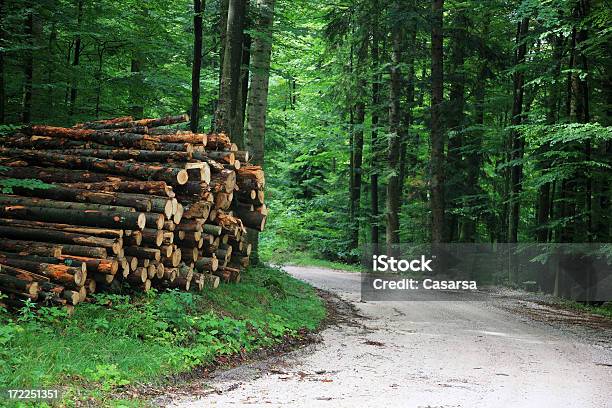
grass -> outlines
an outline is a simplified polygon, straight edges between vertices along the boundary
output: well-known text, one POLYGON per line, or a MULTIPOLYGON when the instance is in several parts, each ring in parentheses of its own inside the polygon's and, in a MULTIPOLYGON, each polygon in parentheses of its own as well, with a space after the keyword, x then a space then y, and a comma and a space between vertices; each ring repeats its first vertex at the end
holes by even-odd
POLYGON ((62 309, 23 307, 18 317, 0 314, 0 389, 59 387, 65 392, 62 403, 72 407, 79 401, 93 401, 98 406, 139 406, 143 402, 137 400, 120 402, 112 399, 112 393, 128 385, 139 383, 162 384, 164 376, 188 371, 194 367, 211 363, 218 357, 251 351, 278 343, 288 336, 298 336, 300 329, 316 329, 325 316, 325 306, 312 287, 291 277, 278 269, 268 267, 250 268, 244 273, 242 283, 222 285, 216 290, 207 291, 200 294, 179 291, 155 292, 131 299, 123 295, 101 294, 95 297, 95 302, 76 306, 74 316, 66 317, 62 309))
POLYGON ((581 303, 569 300, 562 300, 562 304, 567 307, 572 309, 597 315, 610 319, 612 319, 612 302, 607 302, 600 306, 588 305, 581 303))
POLYGON ((328 261, 330 260, 317 259, 313 257, 308 255, 303 255, 305 256, 296 257, 287 263, 288 265, 305 266, 310 266, 333 269, 354 272, 362 272, 363 268, 359 265, 355 264, 348 264, 340 262, 328 261))
POLYGON ((275 264, 280 265, 310 266, 354 272, 362 272, 363 270, 359 264, 351 264, 340 262, 327 260, 318 258, 316 255, 306 251, 299 252, 291 251, 276 250, 269 253, 266 252, 262 257, 264 261, 269 262, 273 260, 275 264))

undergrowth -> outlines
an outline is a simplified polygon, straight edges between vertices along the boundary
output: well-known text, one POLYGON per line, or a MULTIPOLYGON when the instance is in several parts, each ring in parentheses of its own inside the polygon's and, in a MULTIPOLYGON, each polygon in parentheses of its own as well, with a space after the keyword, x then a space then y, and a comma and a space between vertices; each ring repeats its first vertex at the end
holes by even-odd
POLYGON ((325 316, 324 305, 312 287, 291 277, 279 269, 268 267, 258 267, 244 272, 242 283, 222 285, 217 289, 199 293, 175 291, 152 292, 133 298, 125 295, 105 294, 93 294, 93 303, 78 304, 72 317, 68 317, 62 308, 35 308, 29 303, 14 315, 0 309, 0 389, 58 387, 64 391, 63 403, 69 406, 92 399, 101 405, 116 405, 109 395, 129 385, 140 383, 161 383, 166 376, 191 370, 195 367, 211 363, 218 357, 248 352, 278 343, 288 336, 297 336, 300 329, 315 329, 325 316))

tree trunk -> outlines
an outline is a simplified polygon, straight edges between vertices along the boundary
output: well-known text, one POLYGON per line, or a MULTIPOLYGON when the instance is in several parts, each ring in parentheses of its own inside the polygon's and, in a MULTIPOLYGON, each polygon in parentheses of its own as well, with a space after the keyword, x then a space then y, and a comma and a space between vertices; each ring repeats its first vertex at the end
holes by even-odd
POLYGON ((431 185, 432 239, 435 244, 443 241, 445 236, 445 230, 444 226, 445 220, 444 152, 445 140, 442 119, 443 87, 443 12, 444 0, 432 0, 432 24, 431 41, 432 45, 431 74, 431 185))
MULTIPOLYGON (((357 100, 354 106, 353 140, 352 159, 352 169, 351 198, 352 214, 351 231, 350 233, 351 239, 350 249, 357 249, 359 240, 359 225, 362 178, 363 148, 364 142, 365 100, 366 87, 365 74, 361 68, 357 67, 354 72, 357 84, 356 96, 357 100)), ((368 37, 362 39, 357 55, 359 61, 367 61, 367 45, 368 37)))
MULTIPOLYGON (((450 65, 448 82, 450 82, 449 107, 446 113, 446 130, 449 131, 447 161, 449 176, 447 177, 445 198, 448 207, 455 210, 463 206, 462 197, 466 192, 465 175, 465 164, 462 159, 464 115, 465 97, 465 80, 464 67, 466 39, 466 31, 470 25, 463 9, 457 11, 451 33, 450 65)), ((446 241, 451 242, 456 241, 459 235, 460 223, 464 221, 459 219, 458 215, 451 213, 447 214, 446 241)))
MULTIPOLYGON (((481 151, 483 139, 485 122, 485 100, 486 82, 488 69, 484 54, 480 56, 484 59, 480 63, 480 68, 478 78, 475 82, 474 94, 475 114, 475 128, 470 135, 469 149, 466 166, 467 170, 465 186, 465 193, 469 198, 465 200, 468 206, 473 207, 477 204, 475 196, 479 191, 478 183, 479 179, 482 161, 482 155, 481 151)), ((461 221, 461 230, 459 238, 461 242, 475 242, 477 237, 476 232, 477 220, 473 214, 472 214, 461 221)))
MULTIPOLYGON (((400 153, 399 187, 400 191, 400 201, 404 199, 404 187, 407 171, 407 167, 409 163, 413 165, 417 162, 418 140, 418 135, 414 134, 414 144, 410 139, 412 135, 411 131, 412 119, 412 110, 414 102, 414 80, 415 76, 414 65, 414 53, 410 52, 406 62, 408 69, 407 76, 404 82, 406 90, 406 104, 401 121, 401 131, 400 136, 401 140, 400 153)), ((409 48, 415 46, 416 34, 416 29, 411 25, 409 39, 409 48)))
POLYGON ((4 78, 4 44, 5 40, 4 19, 4 0, 0 0, 0 124, 3 124, 5 121, 5 106, 6 94, 4 78))
MULTIPOLYGON (((560 96, 559 89, 557 82, 561 73, 561 66, 563 51, 563 38, 555 34, 552 40, 553 48, 553 52, 551 60, 551 75, 554 81, 550 86, 548 93, 548 97, 546 101, 547 107, 546 120, 548 124, 553 125, 557 122, 558 116, 557 112, 558 100, 560 96)), ((550 234, 549 228, 546 225, 550 222, 551 203, 551 183, 544 183, 538 190, 537 216, 536 221, 537 227, 536 236, 537 242, 547 242, 550 234)), ((541 165, 541 171, 548 171, 550 164, 548 161, 544 161, 541 165)), ((550 149, 549 145, 542 146, 541 153, 544 154, 550 149)))
MULTIPOLYGON (((399 243, 399 216, 400 202, 399 175, 400 153, 400 122, 401 114, 400 110, 401 88, 401 74, 400 65, 402 61, 402 27, 399 21, 396 21, 392 29, 392 62, 390 76, 390 96, 389 125, 390 131, 387 160, 390 173, 388 178, 386 204, 386 237, 387 251, 392 251, 392 246, 399 243)), ((396 1, 393 6, 399 14, 400 11, 400 3, 396 1)))
POLYGON ((232 141, 241 149, 245 148, 244 127, 247 102, 248 98, 249 76, 252 40, 250 35, 246 31, 250 28, 251 23, 247 17, 247 11, 249 7, 249 0, 245 0, 245 7, 243 27, 243 39, 241 59, 241 65, 237 98, 237 104, 235 117, 233 121, 233 128, 232 132, 233 137, 232 141))
POLYGON ((215 130, 217 132, 227 133, 233 139, 234 135, 231 134, 233 121, 236 115, 236 111, 238 104, 237 98, 240 85, 241 59, 242 55, 243 33, 243 23, 245 8, 245 0, 229 0, 228 6, 227 23, 227 28, 223 61, 220 96, 217 108, 215 130))
POLYGON ((222 96, 223 73, 225 50, 227 39, 227 21, 229 4, 229 0, 219 0, 219 19, 218 23, 219 41, 219 60, 218 83, 218 96, 214 107, 211 124, 211 133, 216 131, 219 111, 222 107, 223 95, 222 96))
POLYGON ((200 79, 202 60, 202 13, 205 6, 204 0, 194 0, 194 15, 193 19, 194 23, 194 49, 192 71, 192 92, 191 117, 190 130, 195 133, 198 131, 199 123, 200 86, 200 79))
POLYGON ((379 4, 378 0, 374 0, 373 5, 373 21, 372 25, 373 29, 372 38, 372 73, 373 71, 372 86, 371 125, 371 159, 370 164, 371 168, 370 185, 370 198, 371 204, 370 217, 371 235, 370 239, 372 244, 376 246, 379 244, 379 207, 378 174, 378 161, 380 147, 378 140, 378 134, 380 94, 380 81, 381 83, 379 45, 380 41, 379 14, 379 4))
POLYGON ((32 8, 34 5, 30 3, 27 13, 25 29, 25 34, 27 38, 29 49, 25 50, 24 54, 25 58, 24 63, 24 77, 25 79, 23 97, 22 122, 25 123, 30 123, 32 119, 32 114, 33 70, 34 59, 33 58, 34 50, 33 52, 34 44, 34 12, 32 8))
MULTIPOLYGON (((523 120, 523 109, 524 87, 525 80, 523 71, 517 68, 524 63, 527 49, 526 39, 529 26, 529 18, 524 18, 517 26, 516 46, 515 57, 515 69, 518 70, 514 73, 513 84, 513 103, 511 125, 516 126, 521 124, 523 120)), ((511 185, 509 201, 511 206, 509 214, 508 242, 514 243, 518 242, 518 230, 520 218, 520 200, 519 196, 522 190, 522 174, 523 168, 522 164, 515 163, 511 168, 511 185)), ((511 129, 511 157, 512 161, 522 160, 524 151, 524 142, 523 138, 516 129, 511 129)))
MULTIPOLYGON (((69 114, 72 115, 74 114, 77 96, 77 83, 78 73, 74 71, 79 65, 80 61, 80 57, 82 49, 81 44, 81 37, 80 33, 77 33, 74 43, 74 51, 72 65, 72 80, 70 94, 70 103, 69 114)), ((83 0, 77 0, 77 30, 80 31, 82 26, 83 10, 83 0)))
MULTIPOLYGON (((264 167, 265 138, 267 115, 269 82, 272 45, 272 29, 273 25, 275 0, 256 0, 254 13, 255 17, 255 25, 259 34, 252 39, 251 62, 251 80, 247 108, 248 113, 247 128, 247 137, 249 149, 252 153, 252 163, 264 167)), ((253 262, 258 263, 258 231, 249 230, 249 240, 253 245, 253 262)))

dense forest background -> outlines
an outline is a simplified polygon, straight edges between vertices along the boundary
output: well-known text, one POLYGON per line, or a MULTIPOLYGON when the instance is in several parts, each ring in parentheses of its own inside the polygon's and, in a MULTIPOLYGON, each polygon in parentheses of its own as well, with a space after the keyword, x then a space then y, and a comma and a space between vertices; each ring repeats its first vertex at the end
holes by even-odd
POLYGON ((611 242, 612 132, 611 4, 604 0, 443 1, 356 0, 335 2, 287 0, 120 0, 0 0, 0 122, 5 130, 28 122, 70 125, 81 121, 122 116, 150 117, 187 112, 192 113, 192 128, 203 132, 225 130, 242 145, 255 151, 255 161, 265 164, 271 214, 268 231, 261 237, 261 254, 266 257, 308 253, 334 260, 355 260, 362 242, 611 242))

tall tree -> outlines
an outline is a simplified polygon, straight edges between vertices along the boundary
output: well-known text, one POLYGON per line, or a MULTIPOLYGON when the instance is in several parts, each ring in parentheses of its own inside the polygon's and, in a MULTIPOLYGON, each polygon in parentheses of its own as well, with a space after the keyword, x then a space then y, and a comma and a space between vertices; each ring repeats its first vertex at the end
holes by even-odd
POLYGON ((360 209, 362 182, 362 175, 363 153, 364 142, 365 102, 365 92, 366 84, 363 66, 360 61, 367 61, 367 48, 369 40, 369 31, 365 29, 358 46, 357 55, 357 59, 361 63, 354 68, 355 83, 355 97, 356 101, 353 106, 354 118, 352 133, 353 138, 352 159, 352 167, 351 171, 352 177, 350 197, 352 213, 351 226, 351 248, 357 248, 359 239, 359 225, 360 209))
MULTIPOLYGON (((464 66, 467 42, 466 31, 470 25, 464 9, 459 6, 455 13, 450 31, 450 47, 448 80, 450 87, 448 108, 445 115, 446 120, 445 125, 446 129, 450 134, 448 141, 447 164, 449 173, 446 183, 445 198, 448 207, 455 210, 461 206, 460 198, 465 194, 466 186, 465 181, 465 164, 462 157, 463 139, 463 135, 465 99, 465 86, 466 78, 464 66)), ((457 240, 461 221, 456 211, 450 211, 447 215, 448 220, 446 230, 446 241, 451 242, 457 240)))
POLYGON ((444 0, 432 0, 431 57, 431 157, 430 161, 431 171, 431 197, 430 202, 432 217, 432 242, 437 243, 443 242, 445 235, 444 229, 445 221, 444 160, 445 139, 442 121, 443 83, 444 79, 443 74, 443 14, 444 0))
POLYGON ((193 19, 194 29, 194 47, 193 54, 192 77, 192 89, 191 112, 191 120, 190 127, 192 132, 197 132, 199 127, 199 116, 200 94, 200 80, 202 60, 202 13, 205 6, 204 0, 194 0, 194 15, 193 19))
POLYGON ((4 123, 5 119, 5 102, 6 96, 4 77, 5 77, 4 70, 4 44, 5 40, 4 17, 4 0, 0 0, 0 123, 4 123))
POLYGON ((237 103, 232 132, 235 136, 237 144, 243 149, 246 145, 244 138, 244 129, 246 113, 246 108, 248 101, 249 78, 252 40, 251 36, 248 32, 252 25, 249 15, 250 1, 246 0, 243 24, 243 37, 239 83, 237 97, 237 103))
POLYGON ((400 104, 401 94, 401 79, 402 43, 403 34, 402 25, 400 14, 400 1, 394 1, 392 13, 391 17, 392 21, 391 31, 392 51, 392 60, 390 71, 389 120, 389 138, 387 160, 389 175, 387 184, 386 199, 386 239, 387 249, 391 251, 392 245, 399 243, 399 224, 400 194, 399 180, 400 158, 400 130, 401 108, 400 104))
MULTIPOLYGON (((248 109, 247 134, 248 146, 253 155, 252 162, 257 165, 264 166, 265 139, 268 102, 268 95, 272 45, 272 30, 274 19, 274 12, 275 0, 256 0, 254 9, 255 23, 255 30, 252 41, 251 62, 252 70, 247 109, 248 109)), ((250 232, 254 246, 255 261, 258 261, 258 232, 250 232)))
POLYGON ((30 123, 32 119, 32 101, 34 65, 33 50, 35 45, 34 42, 34 4, 28 4, 28 7, 26 16, 25 33, 28 44, 25 54, 25 58, 23 66, 25 82, 23 91, 22 114, 22 123, 30 123))
POLYGON ((72 115, 74 114, 77 97, 77 86, 78 74, 76 70, 80 63, 80 59, 82 50, 82 38, 80 33, 82 26, 83 12, 84 0, 77 0, 77 19, 76 23, 77 27, 77 33, 75 37, 74 44, 74 51, 72 63, 73 70, 72 75, 73 75, 71 84, 70 97, 69 114, 72 115))
POLYGON ((372 67, 372 98, 370 111, 371 113, 371 154, 370 199, 371 203, 370 218, 371 231, 370 236, 371 243, 375 245, 379 244, 379 200, 378 175, 379 152, 380 148, 378 140, 379 113, 380 105, 380 84, 381 80, 380 69, 380 55, 379 51, 380 43, 380 13, 378 0, 373 0, 372 5, 372 43, 371 47, 372 67))
POLYGON ((228 133, 237 144, 242 147, 242 135, 232 135, 232 126, 238 105, 238 95, 240 87, 241 60, 242 56, 243 34, 243 25, 245 9, 245 0, 229 0, 227 16, 227 27, 225 41, 220 94, 215 120, 215 131, 228 133))
POLYGON ((264 163, 264 151, 268 102, 268 94, 272 45, 272 29, 274 18, 274 10, 275 0, 256 0, 254 12, 256 32, 253 34, 251 63, 252 69, 250 88, 248 95, 248 120, 247 125, 248 143, 253 155, 252 162, 263 167, 264 163))
POLYGON ((515 127, 523 122, 523 107, 525 76, 522 64, 524 63, 527 50, 527 37, 529 25, 529 18, 523 18, 517 25, 516 43, 513 82, 513 100, 511 124, 513 125, 510 135, 511 159, 513 164, 511 168, 510 193, 509 200, 510 204, 508 234, 508 242, 514 243, 518 242, 518 232, 520 213, 520 195, 522 188, 523 165, 519 162, 522 160, 524 152, 524 140, 522 136, 515 127))

